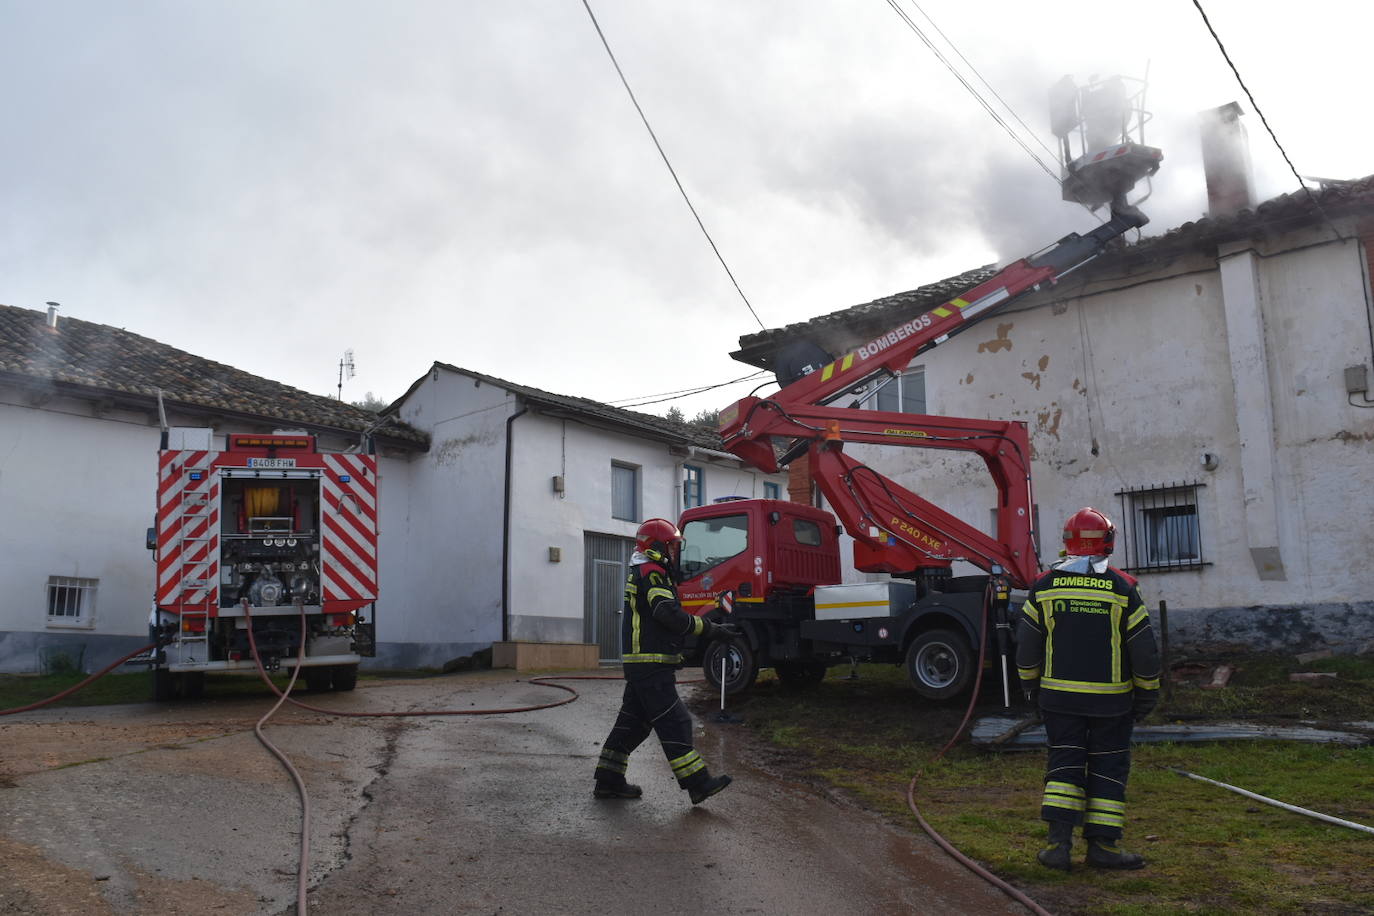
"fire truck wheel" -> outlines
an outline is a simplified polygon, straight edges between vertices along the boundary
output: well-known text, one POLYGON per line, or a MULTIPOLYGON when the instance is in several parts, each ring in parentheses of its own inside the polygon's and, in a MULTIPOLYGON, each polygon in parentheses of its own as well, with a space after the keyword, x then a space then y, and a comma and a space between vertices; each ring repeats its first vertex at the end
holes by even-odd
POLYGON ((819 683, 825 678, 827 667, 824 662, 817 660, 779 662, 775 664, 774 669, 777 676, 785 685, 800 687, 812 686, 819 683))
POLYGON ((961 694, 972 683, 974 660, 967 639, 961 634, 949 630, 935 629, 918 634, 909 647, 906 656, 906 666, 909 677, 918 694, 928 699, 942 700, 961 694))
POLYGON ((322 692, 330 690, 333 682, 331 669, 327 667, 310 667, 303 670, 306 689, 312 692, 322 692))
POLYGON ((754 653, 743 638, 730 640, 717 640, 710 643, 703 654, 702 663, 703 673, 706 681, 717 694, 721 688, 722 663, 724 665, 725 694, 734 695, 749 688, 754 682, 758 673, 758 666, 754 653))
POLYGON ((332 666, 332 681, 333 689, 337 691, 352 691, 356 686, 358 675, 358 665, 353 665, 332 666))

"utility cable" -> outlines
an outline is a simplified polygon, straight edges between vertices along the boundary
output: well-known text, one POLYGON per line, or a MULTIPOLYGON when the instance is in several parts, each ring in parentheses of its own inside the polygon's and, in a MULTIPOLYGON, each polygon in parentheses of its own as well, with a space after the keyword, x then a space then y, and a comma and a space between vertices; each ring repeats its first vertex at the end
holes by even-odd
POLYGON ((752 380, 767 374, 767 370, 761 370, 729 381, 691 388, 619 399, 607 403, 612 406, 624 407, 626 408, 654 404, 702 393, 730 385, 752 380))
POLYGON ((1062 187, 1061 179, 1027 144, 1006 122, 971 84, 965 77, 956 70, 948 60, 914 21, 899 5, 897 0, 885 0, 888 4, 970 94, 975 98, 988 114, 1056 184, 1062 187))
POLYGON ((670 173, 674 182, 715 255, 752 316, 762 329, 766 328, 743 291, 697 212, 631 88, 591 8, 588 0, 583 0, 583 4, 602 43, 619 77, 653 142, 670 173))
POLYGON ((976 67, 960 50, 916 0, 910 0, 911 5, 925 18, 965 65, 992 94, 995 99, 1006 109, 1028 135, 1050 156, 1057 160, 1059 154, 1044 143, 1031 127, 1027 125, 1012 107, 981 74, 976 67))
POLYGON ((1222 55, 1251 104, 1288 166, 1309 200, 1341 241, 1346 240, 1329 216, 1325 212, 1311 190, 1304 182, 1267 120, 1263 112, 1243 79, 1208 17, 1199 0, 1193 0, 1193 4, 1198 11, 1222 55))

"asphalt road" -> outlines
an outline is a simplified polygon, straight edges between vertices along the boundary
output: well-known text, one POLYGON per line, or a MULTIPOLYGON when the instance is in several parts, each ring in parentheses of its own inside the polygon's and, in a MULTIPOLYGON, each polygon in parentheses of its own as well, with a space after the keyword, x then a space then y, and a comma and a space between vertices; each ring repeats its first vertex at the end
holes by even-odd
MULTIPOLYGON (((677 787, 653 739, 632 756, 629 777, 645 789, 643 800, 593 800, 591 771, 620 699, 618 680, 570 682, 582 697, 556 709, 486 717, 338 719, 285 708, 268 724, 267 733, 304 775, 312 806, 309 909, 319 914, 434 913, 574 914, 713 913, 735 914, 1018 913, 1024 910, 956 864, 920 835, 897 829, 837 798, 752 767, 746 734, 737 726, 698 721, 698 748, 713 769, 736 777, 728 790, 695 808, 677 787)), ((0 759, 16 777, 0 781, 0 913, 279 914, 293 911, 301 810, 292 781, 252 735, 251 723, 272 705, 266 694, 260 702, 212 699, 195 703, 40 711, 0 720, 0 759)), ((560 695, 507 671, 368 687, 349 694, 301 695, 318 705, 354 710, 507 708, 548 702, 560 695)))

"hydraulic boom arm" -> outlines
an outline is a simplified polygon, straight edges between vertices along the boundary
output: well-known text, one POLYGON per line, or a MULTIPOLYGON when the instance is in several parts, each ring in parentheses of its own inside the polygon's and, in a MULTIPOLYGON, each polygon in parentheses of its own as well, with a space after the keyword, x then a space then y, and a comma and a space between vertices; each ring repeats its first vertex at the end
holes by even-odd
POLYGON ((966 293, 905 322, 830 363, 789 383, 769 398, 747 397, 721 412, 720 431, 726 449, 768 473, 804 454, 809 454, 809 472, 855 541, 855 560, 860 569, 905 574, 924 568, 947 568, 954 559, 966 560, 989 572, 1000 566, 1020 588, 1030 584, 1038 568, 1033 532, 1028 436, 1023 423, 879 412, 827 405, 882 376, 894 376, 921 354, 1021 296, 1052 283, 1101 254, 1113 239, 1148 222, 1143 214, 1119 201, 1110 220, 1086 235, 1070 234, 1038 255, 1016 261, 966 293), (974 451, 984 460, 998 489, 998 538, 993 539, 844 454, 844 441, 974 451), (780 462, 772 444, 775 436, 791 440, 792 446, 780 462))

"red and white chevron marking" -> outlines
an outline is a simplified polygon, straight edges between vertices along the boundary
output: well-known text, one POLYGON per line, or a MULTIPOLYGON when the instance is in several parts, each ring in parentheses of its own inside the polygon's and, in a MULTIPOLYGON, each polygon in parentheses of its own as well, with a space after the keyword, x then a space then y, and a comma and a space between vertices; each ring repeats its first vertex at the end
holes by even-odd
POLYGON ((368 455, 328 454, 322 456, 325 468, 322 480, 321 596, 327 602, 349 602, 348 610, 375 599, 377 594, 377 513, 376 458, 368 455))
POLYGON ((186 610, 207 609, 213 613, 218 601, 219 553, 219 481, 210 464, 219 453, 206 451, 177 450, 159 452, 157 531, 157 575, 156 602, 160 607, 186 610), (191 480, 190 470, 203 471, 201 480, 191 480))

